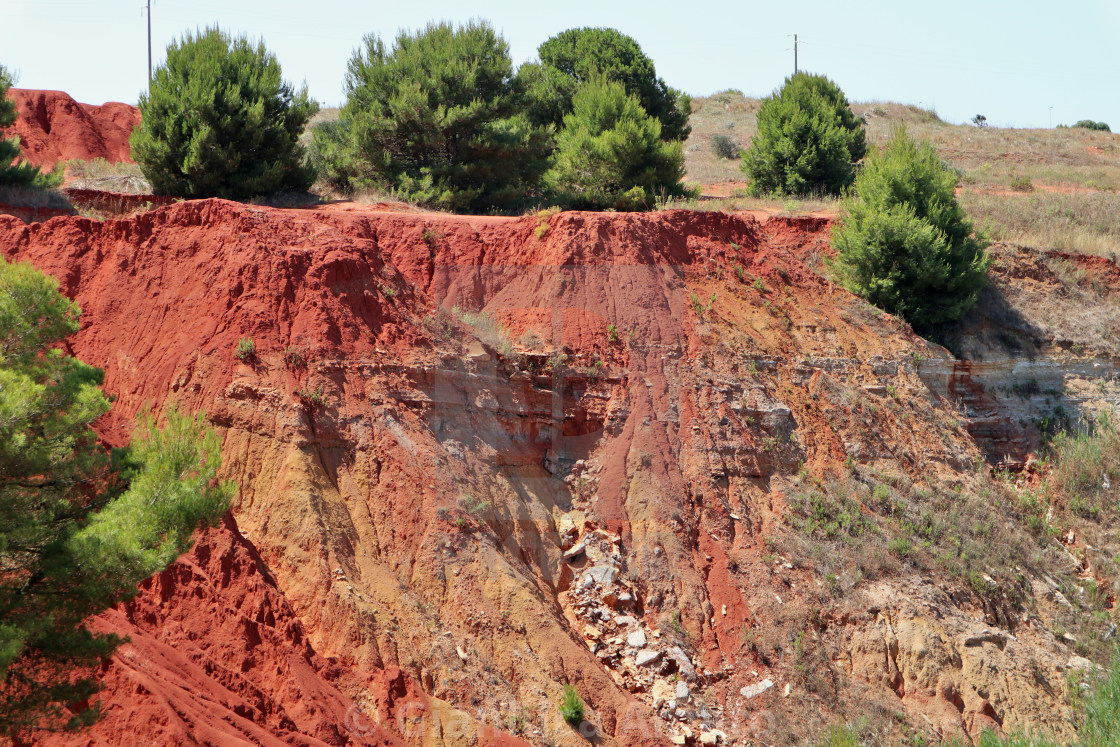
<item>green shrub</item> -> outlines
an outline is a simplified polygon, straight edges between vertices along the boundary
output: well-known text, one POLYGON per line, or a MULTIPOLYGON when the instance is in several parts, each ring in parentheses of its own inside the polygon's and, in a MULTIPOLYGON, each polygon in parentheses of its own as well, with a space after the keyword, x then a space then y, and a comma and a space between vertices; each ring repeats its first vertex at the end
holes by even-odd
POLYGON ((256 357, 256 350, 254 341, 250 338, 240 338, 235 351, 235 357, 242 361, 249 361, 256 357))
POLYGON ((628 95, 621 84, 602 80, 584 84, 573 100, 573 112, 564 118, 564 127, 558 135, 554 165, 546 175, 546 183, 568 204, 576 208, 638 210, 650 208, 657 196, 678 196, 686 193, 680 182, 684 172, 682 146, 680 142, 664 142, 661 138, 661 126, 658 120, 646 113, 635 97, 628 95))
POLYGON ((547 131, 532 125, 524 113, 524 100, 515 81, 507 44, 487 23, 479 21, 455 28, 450 23, 433 23, 417 33, 401 32, 390 52, 379 38, 369 35, 350 60, 346 80, 347 100, 336 123, 316 125, 312 134, 312 161, 324 168, 327 182, 345 192, 372 188, 389 189, 399 197, 446 210, 480 212, 510 209, 524 199, 546 167, 547 131))
POLYGON ((321 385, 312 390, 308 384, 295 391, 294 393, 304 406, 311 410, 323 408, 327 403, 327 398, 323 385, 321 385))
POLYGON ((846 288, 885 310, 903 317, 921 332, 958 318, 974 305, 978 293, 985 284, 989 261, 985 254, 985 242, 971 236, 972 227, 955 198, 956 172, 938 158, 930 143, 915 144, 901 126, 895 129, 883 151, 869 158, 854 186, 855 196, 845 202, 842 219, 834 229, 832 240, 837 254, 832 266, 835 276, 846 288))
POLYGON ((1108 124, 1102 121, 1084 120, 1080 120, 1073 125, 1074 128, 1080 128, 1098 131, 1111 132, 1110 128, 1108 124))
POLYGON ((307 368, 307 360, 303 351, 294 346, 287 346, 284 351, 283 356, 286 366, 291 369, 307 368))
POLYGON ((573 110, 574 97, 581 86, 593 80, 604 79, 622 84, 628 94, 635 96, 643 109, 661 123, 661 138, 667 141, 684 141, 692 130, 687 124, 691 111, 691 97, 668 86, 663 79, 657 77, 654 65, 634 39, 612 28, 579 28, 566 30, 544 42, 538 49, 540 63, 524 65, 519 75, 528 92, 531 103, 531 116, 540 124, 552 124, 558 129, 563 126, 563 118, 573 110))
MULTIPOLYGON (((42 173, 40 169, 25 162, 14 163, 21 155, 20 141, 17 136, 9 139, 0 138, 0 186, 11 187, 28 187, 34 189, 48 189, 60 185, 63 177, 63 169, 59 167, 49 174, 42 173)), ((0 129, 6 128, 16 121, 18 115, 15 102, 7 97, 7 92, 13 83, 13 78, 7 69, 0 64, 0 129)))
POLYGON ((720 134, 713 137, 712 142, 712 150, 715 155, 720 158, 729 160, 739 158, 741 154, 741 149, 729 136, 720 134))
POLYGON ((758 131, 743 154, 742 168, 751 180, 750 189, 755 195, 781 194, 786 195, 839 194, 852 183, 855 175, 854 165, 867 151, 862 121, 854 115, 842 90, 825 76, 798 73, 786 79, 781 89, 762 101, 758 114, 758 131))
POLYGON ((577 726, 583 722, 585 715, 585 705, 576 688, 569 684, 564 685, 562 697, 559 709, 562 716, 567 723, 573 726, 577 726))
POLYGON ((140 94, 141 123, 131 135, 132 156, 157 194, 194 198, 214 196, 239 199, 282 191, 308 189, 315 173, 303 163, 304 155, 298 140, 309 118, 317 111, 317 104, 308 98, 306 87, 297 91, 281 79, 281 70, 276 58, 259 42, 254 45, 245 37, 233 38, 216 27, 193 34, 189 32, 168 47, 166 62, 155 70, 150 92, 140 94))

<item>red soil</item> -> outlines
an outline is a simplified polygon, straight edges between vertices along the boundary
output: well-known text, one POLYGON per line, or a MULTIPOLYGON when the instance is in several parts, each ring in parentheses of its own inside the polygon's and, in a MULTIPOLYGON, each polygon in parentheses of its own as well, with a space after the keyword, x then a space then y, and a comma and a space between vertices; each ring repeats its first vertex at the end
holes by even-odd
POLYGON ((130 162, 129 135, 140 120, 138 108, 122 103, 110 102, 99 106, 79 103, 65 93, 58 91, 42 91, 11 88, 7 95, 17 103, 18 119, 1 133, 5 137, 20 137, 23 160, 50 171, 57 162, 73 159, 86 160, 102 158, 112 162, 130 162))
POLYGON ((783 610, 800 609, 806 571, 773 572, 762 537, 775 531, 786 500, 778 481, 802 467, 818 475, 842 463, 858 441, 860 461, 926 475, 975 460, 974 444, 951 432, 930 448, 931 414, 887 407, 859 413, 843 395, 848 388, 893 386, 932 398, 905 361, 926 345, 885 314, 868 335, 852 297, 812 272, 805 262, 827 246, 827 219, 756 220, 746 216, 678 211, 649 214, 560 213, 547 219, 468 217, 341 208, 282 210, 209 200, 179 203, 116 222, 63 217, 30 226, 0 215, 0 252, 50 272, 83 309, 82 329, 68 341, 73 354, 106 370, 105 386, 117 401, 99 429, 110 444, 125 443, 138 410, 175 398, 189 410, 204 409, 223 434, 223 472, 241 486, 231 522, 200 537, 197 548, 147 585, 138 600, 98 617, 97 627, 134 636, 106 671, 105 717, 86 738, 112 744, 128 736, 157 743, 360 743, 366 737, 420 744, 515 744, 488 724, 513 724, 530 710, 533 743, 586 744, 556 713, 561 682, 578 688, 603 745, 665 745, 669 727, 653 713, 643 681, 596 656, 571 618, 572 568, 562 560, 559 519, 576 513, 620 536, 621 564, 640 602, 633 610, 650 632, 689 642, 696 667, 710 670, 693 686, 744 740, 763 734, 781 708, 798 709, 775 694, 745 701, 739 689, 777 671, 743 643, 744 625, 771 626, 778 594, 783 610), (546 351, 517 363, 457 320, 442 329, 434 312, 438 306, 487 311, 506 325, 509 340, 546 351), (584 460, 593 489, 581 498, 561 479, 584 460), (256 357, 241 362, 232 353, 244 336, 255 340, 256 357), (562 355, 567 362, 544 375, 545 358, 562 355))

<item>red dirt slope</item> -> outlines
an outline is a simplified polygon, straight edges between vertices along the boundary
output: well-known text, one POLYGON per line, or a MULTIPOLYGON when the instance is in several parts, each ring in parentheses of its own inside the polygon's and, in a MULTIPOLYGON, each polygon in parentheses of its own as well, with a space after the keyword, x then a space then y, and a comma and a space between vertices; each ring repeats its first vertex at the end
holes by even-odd
POLYGON ((3 137, 20 137, 23 159, 48 171, 58 162, 72 159, 87 160, 102 158, 112 162, 130 161, 129 135, 141 119, 137 108, 123 103, 111 102, 99 106, 79 103, 64 92, 20 89, 11 88, 7 95, 17 103, 18 117, 15 123, 3 131, 3 137))
MULTIPOLYGON (((75 745, 126 745, 141 735, 150 743, 163 745, 208 744, 302 745, 310 746, 352 744, 399 745, 401 741, 380 729, 364 735, 345 732, 347 713, 353 702, 333 686, 343 668, 314 653, 293 611, 278 589, 252 544, 241 535, 233 519, 227 515, 221 527, 199 534, 195 547, 170 568, 145 582, 139 597, 96 618, 94 629, 128 636, 129 642, 119 649, 101 682, 112 696, 104 701, 104 715, 97 728, 78 737, 58 738, 59 743, 75 745)), ((369 682, 385 699, 396 672, 369 682)))
MULTIPOLYGON (((1007 728, 1065 723, 1017 643, 1005 645, 1019 663, 1015 678, 984 679, 1004 649, 971 645, 990 626, 970 595, 936 596, 936 613, 887 585, 875 605, 838 607, 798 557, 780 558, 787 506, 806 481, 855 471, 954 479, 979 456, 952 406, 919 379, 916 361, 948 357, 810 270, 828 242, 823 220, 774 220, 681 211, 636 215, 574 213, 514 218, 274 209, 209 200, 183 202, 117 222, 63 217, 30 226, 0 215, 0 251, 49 271, 83 308, 82 329, 68 342, 75 355, 106 370, 105 386, 117 399, 102 432, 114 445, 125 441, 136 411, 175 398, 188 410, 204 409, 223 434, 223 473, 241 486, 230 523, 148 586, 140 600, 99 620, 108 629, 134 634, 160 683, 119 654, 107 678, 106 719, 90 733, 108 743, 132 731, 140 741, 219 744, 258 739, 256 728, 294 744, 362 737, 377 723, 413 745, 499 745, 514 730, 534 744, 644 747, 707 736, 708 744, 776 743, 860 713, 910 713, 910 725, 935 721, 940 734, 970 728, 991 710, 1007 728), (959 640, 976 669, 925 668, 926 652, 959 640), (573 730, 555 707, 569 682, 588 704, 587 722, 573 730), (240 338, 252 338, 257 354, 244 361, 234 356, 240 338), (805 638, 818 658, 798 660, 791 642, 805 638), (488 312, 484 317, 436 311, 440 307, 488 312), (348 705, 345 697, 367 709, 357 723, 348 705)), ((839 568, 836 584, 860 582, 839 568)))

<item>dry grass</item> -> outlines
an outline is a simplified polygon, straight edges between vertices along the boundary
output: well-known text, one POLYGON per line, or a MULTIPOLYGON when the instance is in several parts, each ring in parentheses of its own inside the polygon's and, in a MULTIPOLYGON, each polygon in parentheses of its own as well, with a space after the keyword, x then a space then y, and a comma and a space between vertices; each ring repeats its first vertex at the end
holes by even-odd
POLYGON ((801 216, 814 213, 834 215, 839 207, 839 199, 829 197, 811 198, 790 197, 785 199, 769 198, 759 198, 743 196, 734 196, 725 198, 702 198, 672 199, 658 203, 657 209, 662 210, 684 209, 701 211, 750 212, 756 211, 779 216, 801 216))
MULTIPOLYGON (((865 119, 869 144, 883 145, 895 124, 904 123, 912 136, 929 140, 941 156, 960 171, 963 183, 980 187, 1010 189, 1014 179, 1029 178, 1035 185, 1070 186, 1109 190, 1120 189, 1120 134, 1079 129, 1011 129, 949 124, 941 120, 935 112, 910 105, 881 102, 853 103, 853 111, 865 119)), ((685 146, 687 179, 707 184, 744 180, 738 161, 718 158, 713 151, 713 138, 724 134, 742 147, 747 147, 756 131, 756 118, 760 101, 731 91, 693 100, 692 134, 685 146)))
POLYGON ((118 162, 112 163, 102 158, 88 161, 72 160, 66 163, 67 186, 71 188, 96 190, 132 194, 151 194, 151 185, 144 177, 139 166, 133 163, 118 162))
POLYGON ((1042 248, 1105 256, 1115 259, 1120 253, 1120 195, 1109 192, 1081 193, 1038 192, 1015 194, 994 194, 964 190, 961 195, 961 202, 977 226, 995 240, 1042 248))
MULTIPOLYGON (((868 140, 873 147, 883 144, 896 124, 904 123, 912 137, 929 140, 941 157, 958 169, 963 189, 962 201, 977 223, 987 229, 992 238, 1042 247, 1112 256, 1120 242, 1120 198, 1111 193, 1120 189, 1120 134, 1079 129, 1010 129, 947 124, 932 111, 898 103, 871 102, 853 104, 853 111, 865 118, 868 140)), ((759 99, 748 98, 736 92, 726 92, 694 100, 693 133, 685 145, 686 179, 708 185, 745 181, 738 159, 718 158, 712 146, 718 136, 726 136, 745 149, 755 134, 759 99)), ((738 200, 686 206, 698 209, 753 209, 738 200)), ((829 210, 833 205, 807 209, 829 210)))
POLYGON ((54 189, 41 189, 7 186, 0 186, 0 203, 14 207, 68 209, 72 207, 67 197, 54 189))
POLYGON ((716 155, 713 145, 714 139, 721 135, 728 137, 741 148, 747 148, 755 131, 755 123, 760 100, 748 98, 737 92, 723 92, 704 98, 693 99, 693 113, 690 120, 692 132, 684 147, 687 179, 704 184, 743 181, 745 177, 739 170, 739 159, 724 159, 716 155))

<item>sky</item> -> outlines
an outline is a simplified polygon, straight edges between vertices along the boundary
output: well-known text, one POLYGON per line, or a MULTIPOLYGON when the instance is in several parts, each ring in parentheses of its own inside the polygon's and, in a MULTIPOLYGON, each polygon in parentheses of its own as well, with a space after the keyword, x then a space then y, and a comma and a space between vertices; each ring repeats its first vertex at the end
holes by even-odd
MULTIPOLYGON (((263 40, 281 64, 286 80, 307 84, 312 96, 327 107, 342 104, 346 62, 366 34, 380 35, 388 44, 401 29, 417 30, 433 20, 487 19, 507 39, 515 65, 532 59, 540 43, 564 29, 582 26, 612 26, 636 39, 668 84, 698 97, 733 87, 753 97, 770 94, 793 69, 793 34, 797 34, 799 69, 825 74, 838 83, 851 101, 893 101, 933 108, 946 121, 962 123, 981 113, 997 127, 1040 128, 1085 119, 1102 120, 1120 131, 1120 0, 938 0, 803 0, 799 2, 616 0, 561 0, 548 3, 516 0, 358 2, 333 0, 151 0, 153 64, 159 65, 167 45, 188 30, 216 25, 235 34, 263 40)), ((135 104, 147 80, 147 0, 0 0, 0 64, 17 74, 17 87, 62 90, 84 103, 122 101, 135 104)))

